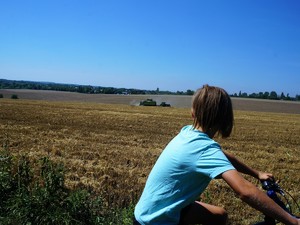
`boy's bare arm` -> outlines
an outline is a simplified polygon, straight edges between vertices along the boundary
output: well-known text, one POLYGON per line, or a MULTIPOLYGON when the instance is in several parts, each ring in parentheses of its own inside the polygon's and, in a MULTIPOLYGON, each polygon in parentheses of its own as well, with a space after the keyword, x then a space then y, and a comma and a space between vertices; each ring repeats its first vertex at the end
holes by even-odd
POLYGON ((228 159, 236 169, 238 171, 242 173, 247 174, 260 180, 267 180, 269 179, 274 180, 273 174, 269 173, 258 171, 248 166, 242 162, 233 155, 227 152, 223 151, 223 152, 226 156, 228 159))
POLYGON ((222 177, 241 199, 252 207, 258 210, 267 215, 268 215, 285 224, 296 225, 300 225, 300 220, 298 220, 285 211, 263 192, 254 185, 248 181, 243 178, 236 170, 230 170, 223 173, 222 177))

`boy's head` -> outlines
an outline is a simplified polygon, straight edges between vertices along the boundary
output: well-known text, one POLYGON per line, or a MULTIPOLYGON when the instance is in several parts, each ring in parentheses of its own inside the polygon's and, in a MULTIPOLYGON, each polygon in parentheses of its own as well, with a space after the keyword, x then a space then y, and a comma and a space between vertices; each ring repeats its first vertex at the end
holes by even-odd
POLYGON ((193 126, 196 128, 201 128, 202 131, 206 133, 219 133, 224 138, 229 137, 231 133, 233 126, 234 119, 232 105, 231 100, 228 94, 224 89, 217 87, 205 85, 201 88, 194 94, 192 102, 192 112, 194 120, 193 126))

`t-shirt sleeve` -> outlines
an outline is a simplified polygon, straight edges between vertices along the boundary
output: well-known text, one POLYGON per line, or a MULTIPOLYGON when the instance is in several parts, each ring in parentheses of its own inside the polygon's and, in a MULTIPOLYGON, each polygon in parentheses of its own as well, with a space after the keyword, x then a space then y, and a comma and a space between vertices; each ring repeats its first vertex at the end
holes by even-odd
POLYGON ((216 143, 207 147, 200 155, 197 161, 196 162, 196 171, 207 176, 213 179, 219 175, 229 170, 233 170, 235 169, 231 163, 222 151, 220 147, 217 143, 216 143))

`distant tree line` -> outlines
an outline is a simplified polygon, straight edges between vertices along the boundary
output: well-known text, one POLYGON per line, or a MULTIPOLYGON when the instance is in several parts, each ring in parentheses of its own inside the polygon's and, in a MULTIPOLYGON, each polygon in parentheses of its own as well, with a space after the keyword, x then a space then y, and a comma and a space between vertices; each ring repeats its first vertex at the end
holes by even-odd
POLYGON ((45 90, 63 91, 72 92, 76 92, 90 94, 121 94, 125 95, 130 94, 139 94, 143 95, 148 94, 155 94, 166 95, 170 94, 181 95, 192 95, 195 93, 191 90, 187 90, 186 92, 180 91, 175 92, 167 91, 160 91, 158 87, 156 90, 147 90, 128 88, 123 88, 107 87, 87 85, 66 84, 47 82, 21 81, 0 79, 0 89, 22 89, 45 90))
POLYGON ((248 95, 247 93, 243 92, 242 94, 241 90, 238 94, 236 93, 230 96, 233 96, 231 97, 249 98, 263 99, 278 100, 298 101, 300 101, 300 95, 296 95, 295 97, 290 97, 289 94, 286 94, 286 96, 283 92, 279 95, 274 91, 269 92, 265 92, 253 93, 248 95))
MULTIPOLYGON (((12 80, 0 79, 0 89, 22 89, 45 90, 63 91, 72 92, 76 92, 90 94, 118 94, 127 95, 131 94, 133 95, 137 94, 146 95, 146 94, 153 95, 193 95, 194 91, 189 89, 186 91, 179 91, 175 92, 169 91, 162 91, 158 88, 155 90, 147 90, 128 88, 123 88, 107 87, 87 85, 65 84, 49 82, 20 81, 12 80)), ((279 96, 275 91, 267 92, 262 92, 249 94, 240 91, 237 95, 237 93, 231 95, 232 97, 249 98, 264 99, 281 100, 300 101, 300 95, 296 95, 295 97, 290 97, 289 94, 284 95, 283 91, 279 96)), ((4 96, 0 94, 0 98, 4 96)))

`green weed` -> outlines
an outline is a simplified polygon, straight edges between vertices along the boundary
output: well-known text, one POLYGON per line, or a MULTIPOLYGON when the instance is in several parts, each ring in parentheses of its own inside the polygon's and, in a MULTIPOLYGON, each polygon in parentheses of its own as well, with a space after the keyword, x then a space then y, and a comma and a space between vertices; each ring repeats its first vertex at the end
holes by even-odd
POLYGON ((48 157, 44 157, 39 160, 38 168, 33 168, 32 164, 27 156, 22 155, 18 157, 13 157, 9 151, 6 143, 0 153, 0 224, 54 224, 77 225, 84 224, 88 225, 99 224, 121 224, 123 225, 132 224, 133 206, 123 209, 115 209, 105 208, 101 197, 95 195, 89 191, 84 189, 72 190, 67 189, 64 184, 64 176, 65 170, 62 164, 52 162, 48 157))

